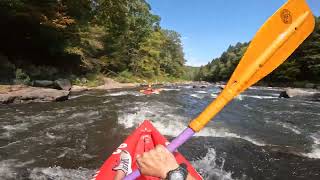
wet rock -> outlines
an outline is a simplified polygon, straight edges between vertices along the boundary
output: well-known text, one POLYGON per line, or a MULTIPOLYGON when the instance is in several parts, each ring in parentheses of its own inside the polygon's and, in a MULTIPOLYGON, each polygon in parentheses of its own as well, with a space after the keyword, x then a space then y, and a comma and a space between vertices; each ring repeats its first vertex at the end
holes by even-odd
POLYGON ((0 94, 0 104, 20 103, 41 102, 42 102, 63 101, 68 99, 69 93, 69 91, 52 89, 44 88, 28 87, 24 87, 26 88, 19 89, 15 91, 11 91, 6 93, 0 94))
POLYGON ((42 87, 53 88, 54 86, 54 82, 49 80, 36 80, 33 82, 33 86, 36 87, 42 87))
POLYGON ((72 86, 70 81, 67 79, 59 79, 54 81, 55 87, 56 88, 62 90, 70 91, 68 90, 70 90, 72 86))
POLYGON ((286 91, 282 91, 281 93, 280 91, 279 98, 290 98, 286 91))
POLYGON ((201 86, 199 87, 201 88, 206 88, 208 86, 203 85, 201 86))
POLYGON ((316 90, 308 89, 293 88, 289 88, 284 91, 280 92, 279 97, 280 98, 290 98, 295 97, 302 98, 307 100, 316 101, 320 101, 320 92, 316 90))

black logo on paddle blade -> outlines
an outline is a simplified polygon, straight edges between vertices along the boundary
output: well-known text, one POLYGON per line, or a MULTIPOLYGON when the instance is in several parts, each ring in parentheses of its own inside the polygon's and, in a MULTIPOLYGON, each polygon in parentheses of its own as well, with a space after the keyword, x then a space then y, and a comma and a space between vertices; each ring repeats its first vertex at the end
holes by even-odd
POLYGON ((292 17, 291 12, 287 9, 283 9, 280 14, 281 18, 283 22, 283 23, 287 24, 291 24, 292 22, 292 17))

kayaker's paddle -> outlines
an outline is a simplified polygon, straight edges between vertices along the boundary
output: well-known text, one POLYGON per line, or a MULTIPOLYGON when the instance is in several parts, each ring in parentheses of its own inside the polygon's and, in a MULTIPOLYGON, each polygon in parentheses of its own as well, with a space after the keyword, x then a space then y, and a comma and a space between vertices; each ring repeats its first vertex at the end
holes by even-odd
MULTIPOLYGON (((236 96, 271 72, 286 60, 294 51, 313 31, 315 23, 312 13, 305 1, 306 0, 289 0, 266 21, 258 31, 252 40, 248 48, 231 77, 223 91, 219 95, 201 114, 190 123, 188 128, 186 129, 167 146, 168 150, 172 152, 205 126, 216 114, 220 112, 222 108, 236 96)), ((134 179, 140 176, 140 172, 136 170, 124 179, 128 180, 134 179)))

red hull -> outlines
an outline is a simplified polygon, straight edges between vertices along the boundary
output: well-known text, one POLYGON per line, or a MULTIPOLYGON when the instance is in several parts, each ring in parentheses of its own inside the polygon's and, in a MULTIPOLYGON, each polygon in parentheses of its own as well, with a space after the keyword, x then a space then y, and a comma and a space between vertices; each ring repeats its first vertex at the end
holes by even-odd
POLYGON ((159 94, 161 90, 162 89, 154 89, 150 90, 141 90, 140 92, 147 95, 154 94, 159 94))
MULTIPOLYGON (((116 172, 111 169, 116 166, 119 160, 119 155, 122 150, 127 150, 131 154, 132 160, 132 169, 135 170, 137 169, 136 159, 135 158, 137 154, 141 154, 148 151, 153 148, 158 144, 166 145, 168 143, 167 139, 158 132, 148 120, 146 120, 122 143, 104 163, 103 165, 97 173, 92 180, 112 180, 116 172)), ((175 152, 174 155, 178 163, 186 163, 187 167, 190 174, 197 179, 202 179, 201 177, 191 165, 179 152, 175 152)), ((141 176, 138 180, 155 180, 160 178, 149 177, 147 176, 141 176)))

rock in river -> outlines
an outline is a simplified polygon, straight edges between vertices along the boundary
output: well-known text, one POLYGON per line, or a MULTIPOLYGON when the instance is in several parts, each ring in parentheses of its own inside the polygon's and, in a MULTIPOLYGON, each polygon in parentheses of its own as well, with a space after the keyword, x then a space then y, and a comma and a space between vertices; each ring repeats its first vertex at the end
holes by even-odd
POLYGON ((69 91, 70 90, 72 86, 70 81, 67 79, 59 79, 54 81, 55 85, 55 86, 57 89, 69 91))
POLYGON ((279 98, 286 98, 299 97, 301 98, 310 100, 315 101, 319 101, 320 99, 320 92, 316 90, 310 89, 291 88, 290 88, 289 88, 284 91, 280 92, 279 98))
POLYGON ((36 87, 42 87, 53 88, 54 86, 54 82, 49 80, 36 80, 33 82, 33 86, 36 87))
POLYGON ((20 103, 39 102, 43 102, 62 101, 67 100, 69 95, 69 91, 52 89, 44 88, 29 87, 25 87, 20 89, 3 93, 0 94, 0 104, 20 103))

